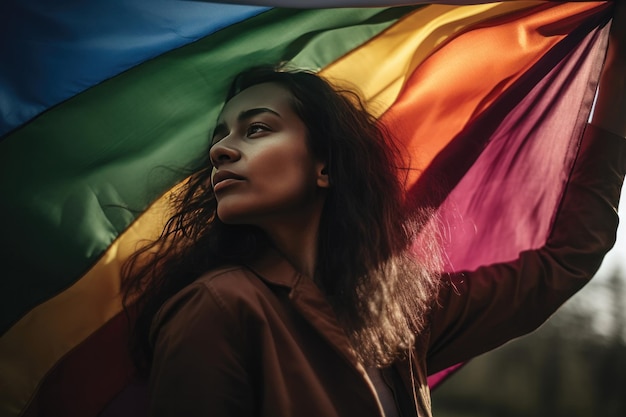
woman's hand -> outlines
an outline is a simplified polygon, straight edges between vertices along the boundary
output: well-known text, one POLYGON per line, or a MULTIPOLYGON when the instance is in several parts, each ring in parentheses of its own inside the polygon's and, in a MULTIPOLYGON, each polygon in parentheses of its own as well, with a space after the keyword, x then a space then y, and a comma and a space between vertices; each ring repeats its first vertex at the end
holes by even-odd
POLYGON ((609 37, 609 42, 607 54, 600 80, 598 96, 591 123, 597 126, 623 137, 626 137, 626 0, 616 0, 613 20, 609 37))

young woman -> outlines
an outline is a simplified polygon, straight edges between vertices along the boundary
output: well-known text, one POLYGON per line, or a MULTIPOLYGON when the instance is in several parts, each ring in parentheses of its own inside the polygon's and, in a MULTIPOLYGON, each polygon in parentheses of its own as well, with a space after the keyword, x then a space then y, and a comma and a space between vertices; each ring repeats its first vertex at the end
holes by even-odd
POLYGON ((593 122, 586 129, 581 150, 551 234, 544 248, 522 253, 517 261, 485 267, 472 272, 439 276, 437 252, 424 236, 424 217, 404 209, 399 155, 389 137, 363 109, 354 94, 336 91, 315 74, 258 69, 242 73, 234 82, 214 131, 206 168, 192 176, 180 194, 177 209, 159 240, 134 256, 126 267, 125 293, 129 300, 138 292, 136 335, 138 357, 150 371, 151 413, 157 416, 431 416, 426 376, 484 352, 537 327, 592 276, 614 240, 617 219, 615 210, 626 165, 626 124, 614 106, 624 106, 624 37, 614 28, 593 122), (418 233, 423 244, 418 256, 410 247, 418 233))

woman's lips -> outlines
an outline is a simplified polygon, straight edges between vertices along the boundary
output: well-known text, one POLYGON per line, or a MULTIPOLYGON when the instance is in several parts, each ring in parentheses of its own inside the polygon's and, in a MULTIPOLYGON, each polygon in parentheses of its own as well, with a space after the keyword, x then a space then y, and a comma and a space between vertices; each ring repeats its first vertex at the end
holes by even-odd
POLYGON ((237 182, 245 179, 245 178, 231 171, 223 170, 218 170, 213 176, 212 181, 213 187, 213 191, 216 192, 233 184, 237 182))
POLYGON ((242 180, 230 178, 221 181, 214 185, 213 188, 214 193, 216 193, 229 186, 237 182, 239 182, 242 180))

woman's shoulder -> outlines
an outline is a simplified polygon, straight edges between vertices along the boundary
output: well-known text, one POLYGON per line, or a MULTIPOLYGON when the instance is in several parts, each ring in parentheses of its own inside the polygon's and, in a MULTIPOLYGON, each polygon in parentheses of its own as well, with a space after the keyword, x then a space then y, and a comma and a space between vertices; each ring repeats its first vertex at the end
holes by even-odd
POLYGON ((246 266, 240 265, 225 265, 209 271, 200 276, 188 286, 194 286, 216 288, 222 288, 227 289, 239 285, 250 285, 254 275, 246 266))
POLYGON ((247 310, 255 310, 254 304, 260 299, 271 295, 265 294, 260 281, 247 267, 238 265, 232 265, 217 268, 205 273, 171 297, 161 306, 154 318, 152 324, 153 338, 156 330, 168 327, 177 328, 191 322, 220 320, 228 322, 241 317, 241 313, 247 310))
POLYGON ((239 320, 254 317, 258 319, 268 311, 283 311, 292 289, 300 280, 300 276, 284 258, 269 253, 248 265, 226 265, 207 271, 167 300, 160 308, 153 320, 153 327, 159 327, 173 320, 181 324, 189 320, 202 320, 202 317, 214 319, 220 317, 225 320, 239 320))
POLYGON ((188 300, 191 298, 201 298, 206 302, 213 301, 224 307, 226 302, 245 299, 251 293, 257 293, 263 290, 262 282, 258 278, 250 269, 242 265, 227 265, 209 271, 200 276, 168 300, 167 304, 174 304, 182 300, 188 300))

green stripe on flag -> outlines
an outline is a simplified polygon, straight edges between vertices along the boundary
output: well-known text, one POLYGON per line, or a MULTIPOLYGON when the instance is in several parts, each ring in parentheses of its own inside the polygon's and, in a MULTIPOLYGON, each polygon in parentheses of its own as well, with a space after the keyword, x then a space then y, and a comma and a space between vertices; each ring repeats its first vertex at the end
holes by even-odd
POLYGON ((147 205, 187 174, 181 169, 193 167, 207 145, 207 134, 221 107, 227 86, 234 74, 250 66, 295 59, 296 64, 311 68, 322 68, 379 33, 415 8, 405 7, 385 9, 272 10, 156 58, 102 83, 50 110, 4 139, 0 145, 0 214, 3 219, 1 310, 0 328, 3 332, 26 311, 66 288, 86 272, 105 250, 147 205))

